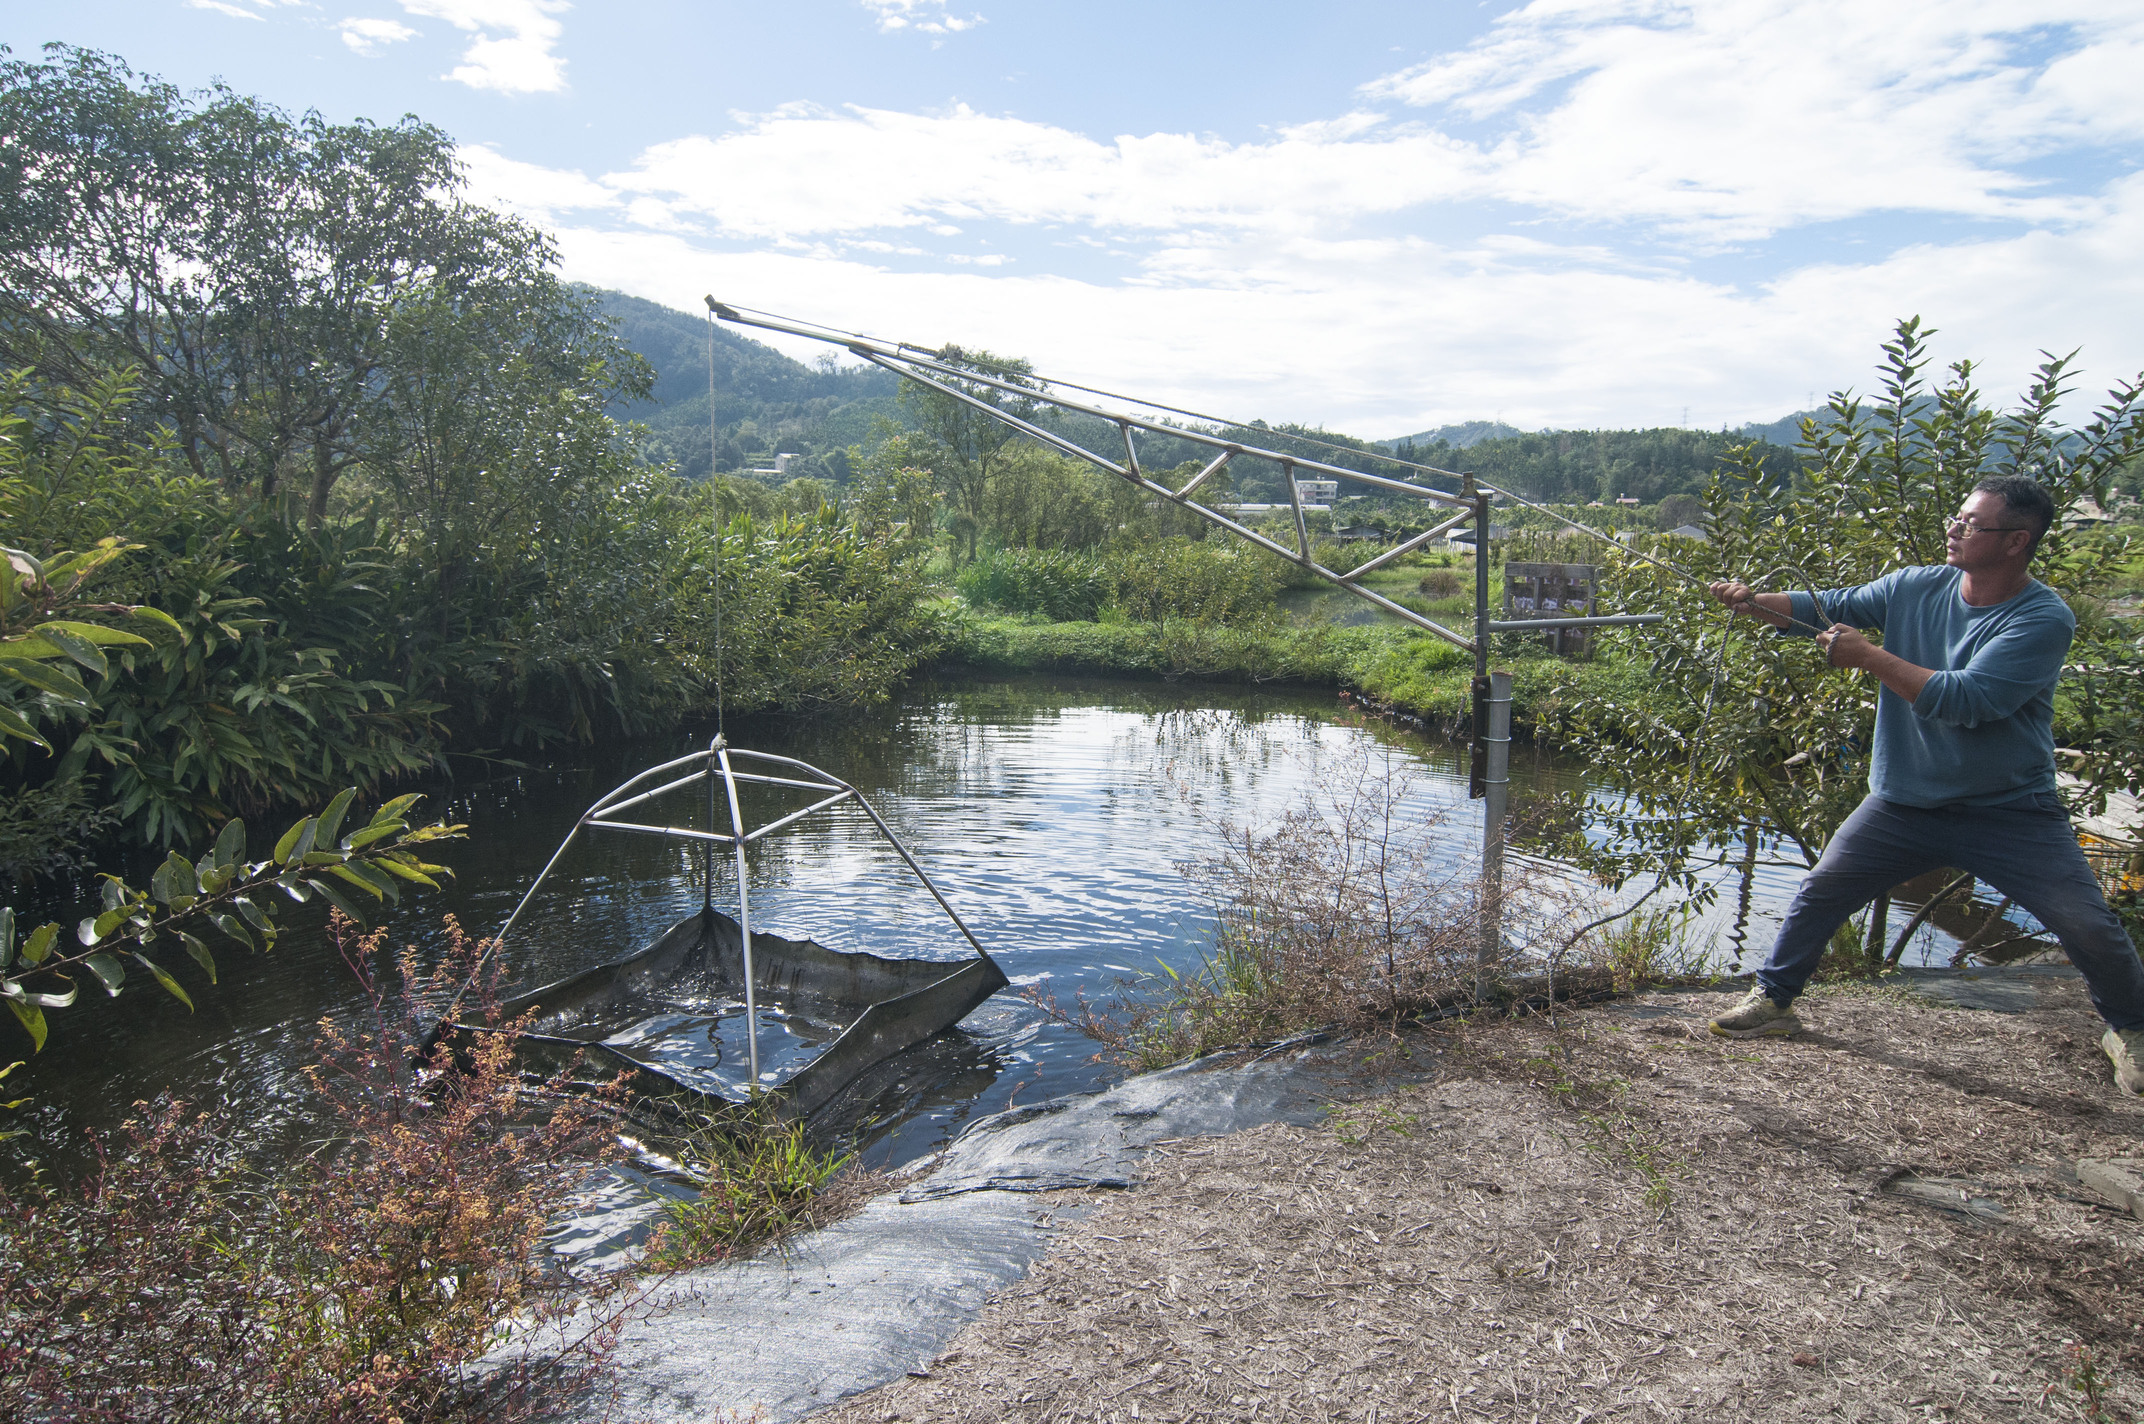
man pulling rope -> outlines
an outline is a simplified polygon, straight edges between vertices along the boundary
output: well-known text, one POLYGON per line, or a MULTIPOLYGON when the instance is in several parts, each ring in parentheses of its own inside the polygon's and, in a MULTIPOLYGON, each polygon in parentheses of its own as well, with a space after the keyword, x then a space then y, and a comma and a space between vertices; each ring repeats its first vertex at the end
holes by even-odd
POLYGON ((1802 1027, 1792 1008, 1838 926, 1899 882, 1945 866, 1968 871, 2015 901, 2055 933, 2108 1027, 2102 1042, 2123 1092, 2144 1094, 2144 962, 2104 898, 2056 794, 2051 700, 2076 622, 2058 594, 2029 575, 2028 566, 2055 513, 2048 493, 2028 477, 1983 479, 1947 527, 1947 563, 1899 570, 1864 585, 1821 594, 1755 592, 1742 582, 1713 583, 1712 596, 1789 634, 1827 614, 1835 621, 1814 636, 1834 666, 1865 670, 1881 682, 1868 796, 1839 828, 1795 895, 1769 956, 1743 1002, 1710 1023, 1713 1033, 1736 1038, 1791 1034, 1802 1027), (1880 629, 1884 646, 1869 643, 1860 627, 1880 629))

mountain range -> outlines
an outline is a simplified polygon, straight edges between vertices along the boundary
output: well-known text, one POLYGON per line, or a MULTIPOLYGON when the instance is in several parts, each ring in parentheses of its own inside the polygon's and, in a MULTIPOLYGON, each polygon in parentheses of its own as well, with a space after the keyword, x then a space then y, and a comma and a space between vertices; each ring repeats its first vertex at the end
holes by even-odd
MULTIPOLYGON (((651 364, 656 376, 650 400, 619 405, 614 414, 645 427, 647 454, 688 478, 705 478, 711 466, 723 472, 757 472, 766 479, 812 476, 841 483, 849 470, 849 448, 867 443, 875 423, 911 424, 896 398, 899 379, 886 371, 839 366, 831 353, 811 366, 700 316, 610 290, 593 293, 622 340, 651 364), (711 410, 708 374, 711 341, 715 371, 711 410), (773 474, 777 454, 789 454, 778 477, 773 474)), ((1378 449, 1441 468, 1467 468, 1486 480, 1539 498, 1577 502, 1635 497, 1651 504, 1669 494, 1698 492, 1729 447, 1754 439, 1767 443, 1766 471, 1786 475, 1803 413, 1732 433, 1679 429, 1526 432, 1498 421, 1466 421, 1380 442, 1283 425, 1232 434, 1289 449, 1292 436, 1316 437, 1363 452, 1354 456, 1303 446, 1301 454, 1353 467, 1373 469, 1378 449)), ((1246 465, 1236 483, 1242 498, 1285 498, 1277 473, 1246 465)), ((1197 453, 1186 443, 1156 436, 1148 445, 1157 468, 1197 453)), ((1077 438, 1089 434, 1074 418, 1062 432, 1077 438)))

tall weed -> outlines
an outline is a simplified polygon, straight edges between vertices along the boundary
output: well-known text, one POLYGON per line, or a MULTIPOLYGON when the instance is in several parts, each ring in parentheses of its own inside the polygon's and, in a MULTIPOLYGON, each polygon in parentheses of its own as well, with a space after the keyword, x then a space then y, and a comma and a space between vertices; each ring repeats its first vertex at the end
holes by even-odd
POLYGON ((1209 900, 1218 915, 1211 948, 1196 968, 1184 974, 1165 966, 1109 1003, 1061 1006, 1045 991, 1030 994, 1045 1010, 1100 1041, 1109 1057, 1141 1072, 1227 1046, 1266 1041, 1314 1028, 1389 1026, 1407 1014, 1473 990, 1482 883, 1445 839, 1446 810, 1424 804, 1415 780, 1369 751, 1357 750, 1324 772, 1297 805, 1270 826, 1217 825, 1218 852, 1180 867, 1209 900))
POLYGON ((1108 565, 1093 555, 1053 549, 1016 548, 988 551, 963 568, 955 579, 957 589, 970 603, 1016 613, 1040 615, 1054 622, 1091 621, 1114 594, 1116 579, 1108 565))
POLYGON ((1271 555, 1212 540, 1168 539, 1120 552, 1114 559, 1115 579, 1113 610, 1125 620, 1165 626, 1180 622, 1209 626, 1252 627, 1267 625, 1279 617, 1275 599, 1290 567, 1271 555))

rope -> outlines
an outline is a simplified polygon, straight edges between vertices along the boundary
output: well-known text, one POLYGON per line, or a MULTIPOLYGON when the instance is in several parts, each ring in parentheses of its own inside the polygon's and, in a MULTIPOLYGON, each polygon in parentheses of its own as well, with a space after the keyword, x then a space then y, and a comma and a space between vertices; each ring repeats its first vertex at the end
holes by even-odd
MULTIPOLYGON (((1603 531, 1515 493, 1477 480, 1477 487, 1501 499, 1545 515, 1572 530, 1587 535, 1630 556, 1655 565, 1698 587, 1709 587, 1709 583, 1674 562, 1622 542, 1603 531)), ((1079 392, 1224 427, 1251 429, 1251 423, 1096 387, 1034 374, 1041 393, 1053 388, 1079 392)), ((1465 479, 1466 474, 1420 463, 1372 449, 1345 445, 1294 432, 1276 431, 1283 438, 1323 450, 1360 457, 1400 469, 1452 479, 1465 479)), ((935 357, 941 349, 906 341, 890 342, 862 333, 753 308, 737 306, 731 309, 796 325, 812 327, 833 337, 875 341, 935 357)), ((1817 634, 1829 629, 1788 615, 1788 624, 1817 634)), ((715 316, 710 308, 710 396, 713 400, 712 328, 715 316)), ((1817 599, 1818 615, 1823 616, 1823 603, 1817 599)))
POLYGON ((723 529, 719 493, 719 481, 715 467, 719 428, 717 407, 716 352, 716 316, 710 300, 708 319, 708 365, 710 444, 710 476, 709 481, 713 543, 713 610, 714 678, 716 698, 718 737, 726 737, 723 675, 722 600, 722 580, 721 576, 723 529))
MULTIPOLYGON (((1717 704, 1717 695, 1725 680, 1725 664, 1736 607, 1728 606, 1723 609, 1725 616, 1719 631, 1711 676, 1708 680, 1704 709, 1699 722, 1686 740, 1692 751, 1686 762, 1685 780, 1675 799, 1671 819, 1679 822, 1694 790, 1696 763, 1695 750, 1708 729, 1717 704)), ((1656 875, 1653 885, 1627 906, 1589 922, 1565 938, 1562 950, 1548 959, 1548 1013, 1552 1031, 1557 1027, 1554 988, 1557 963, 1588 933, 1633 914, 1669 883, 1665 875, 1656 875)), ((1796 576, 1803 583, 1820 619, 1829 627, 1830 615, 1815 582, 1805 571, 1794 565, 1781 565, 1767 572, 1757 581, 1764 584, 1782 573, 1796 576)), ((1664 560, 1653 561, 1710 591, 1708 583, 1664 560)), ((1819 632, 1827 630, 1789 616, 1789 624, 1819 632)), ((1696 657, 1703 658, 1701 637, 1696 657)))
MULTIPOLYGON (((1709 583, 1678 564, 1625 543, 1590 525, 1512 492, 1477 480, 1477 487, 1504 500, 1540 513, 1577 532, 1583 533, 1626 554, 1662 568, 1689 583, 1709 589, 1709 583)), ((1251 423, 1150 400, 1128 394, 1030 373, 1041 394, 1052 388, 1075 391, 1220 426, 1244 429, 1254 428, 1251 423)), ((1284 438, 1327 451, 1361 457, 1396 468, 1452 479, 1470 478, 1467 474, 1411 461, 1380 451, 1341 444, 1294 432, 1275 431, 1284 438)), ((825 332, 831 337, 872 341, 936 357, 941 349, 906 341, 891 342, 859 332, 758 309, 736 306, 729 309, 825 332)), ((1797 573, 1808 586, 1821 618, 1826 615, 1821 599, 1815 597, 1814 582, 1789 565, 1777 571, 1797 573)), ((710 297, 710 398, 712 423, 714 306, 710 297)), ((1819 634, 1829 628, 1808 623, 1787 614, 1788 624, 1819 634)))

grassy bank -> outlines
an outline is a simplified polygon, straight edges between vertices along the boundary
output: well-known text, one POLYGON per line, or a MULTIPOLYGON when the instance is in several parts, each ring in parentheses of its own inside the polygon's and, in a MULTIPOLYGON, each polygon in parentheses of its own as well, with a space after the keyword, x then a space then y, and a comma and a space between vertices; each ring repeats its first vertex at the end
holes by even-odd
MULTIPOLYGON (((1249 683, 1280 682, 1332 688, 1357 695, 1380 711, 1448 727, 1463 722, 1469 713, 1472 663, 1468 654, 1427 634, 1394 626, 1345 627, 1300 623, 1251 628, 1135 623, 1055 622, 1015 616, 997 616, 961 607, 947 618, 948 638, 935 666, 940 670, 1004 676, 1037 673, 1249 683)), ((1525 649, 1497 657, 1496 666, 1513 672, 1515 730, 1554 745, 1564 711, 1578 699, 1637 683, 1643 671, 1612 655, 1577 663, 1525 649)))

